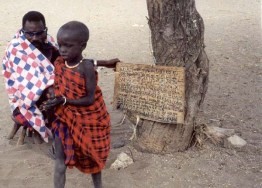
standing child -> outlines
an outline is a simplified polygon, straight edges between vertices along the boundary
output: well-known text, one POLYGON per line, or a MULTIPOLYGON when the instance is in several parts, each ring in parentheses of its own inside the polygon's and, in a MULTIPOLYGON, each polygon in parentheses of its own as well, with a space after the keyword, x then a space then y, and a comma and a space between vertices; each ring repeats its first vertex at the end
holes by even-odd
POLYGON ((105 165, 106 160, 108 156, 110 148, 110 117, 103 99, 101 90, 97 84, 98 80, 98 76, 92 61, 83 58, 82 52, 86 47, 89 36, 89 30, 82 22, 72 21, 63 25, 59 30, 57 35, 57 39, 61 56, 55 62, 55 79, 54 88, 56 97, 45 104, 43 108, 48 109, 55 107, 56 120, 52 123, 52 127, 55 137, 55 157, 54 188, 64 188, 66 179, 66 168, 74 166, 84 173, 91 174, 93 179, 94 187, 98 188, 102 187, 101 172, 105 165))

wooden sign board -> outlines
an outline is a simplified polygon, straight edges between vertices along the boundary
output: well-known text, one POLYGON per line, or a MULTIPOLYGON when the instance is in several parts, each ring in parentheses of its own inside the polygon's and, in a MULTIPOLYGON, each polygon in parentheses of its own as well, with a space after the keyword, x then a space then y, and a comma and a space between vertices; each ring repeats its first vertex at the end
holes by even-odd
POLYGON ((185 72, 183 67, 160 66, 140 64, 118 63, 116 69, 114 97, 114 103, 113 101, 114 108, 119 108, 123 110, 139 116, 140 118, 163 123, 175 123, 184 124, 185 96, 185 72))

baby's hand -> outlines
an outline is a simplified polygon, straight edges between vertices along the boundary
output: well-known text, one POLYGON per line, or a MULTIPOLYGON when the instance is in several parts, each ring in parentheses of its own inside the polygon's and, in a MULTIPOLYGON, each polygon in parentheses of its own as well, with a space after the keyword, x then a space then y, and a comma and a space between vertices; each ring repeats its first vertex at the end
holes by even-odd
POLYGON ((54 89, 51 85, 48 89, 47 87, 47 98, 50 99, 54 99, 55 98, 55 94, 54 89))
POLYGON ((55 97, 55 98, 47 100, 47 101, 43 103, 44 104, 40 106, 42 106, 42 109, 46 111, 51 109, 58 105, 59 105, 65 102, 65 98, 63 97, 55 97))

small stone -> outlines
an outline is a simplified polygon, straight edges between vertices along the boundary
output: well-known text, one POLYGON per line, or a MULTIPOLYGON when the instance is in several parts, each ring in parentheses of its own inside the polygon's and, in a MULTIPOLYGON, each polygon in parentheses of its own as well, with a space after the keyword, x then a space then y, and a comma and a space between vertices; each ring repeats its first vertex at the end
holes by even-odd
POLYGON ((122 168, 125 168, 130 165, 134 163, 132 158, 127 155, 126 153, 122 152, 117 156, 117 157, 116 161, 111 165, 110 169, 116 169, 118 170, 122 168))
POLYGON ((228 144, 234 147, 240 148, 246 145, 247 143, 245 140, 240 137, 236 135, 234 135, 228 138, 227 139, 227 144, 228 144))

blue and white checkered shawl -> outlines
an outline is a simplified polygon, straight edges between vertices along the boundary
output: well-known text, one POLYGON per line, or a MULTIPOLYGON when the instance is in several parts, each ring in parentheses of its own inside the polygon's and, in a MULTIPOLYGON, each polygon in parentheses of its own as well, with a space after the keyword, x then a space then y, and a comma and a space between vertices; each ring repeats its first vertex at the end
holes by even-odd
MULTIPOLYGON (((9 102, 12 111, 17 107, 19 108, 22 115, 27 119, 29 123, 35 130, 39 132, 46 142, 48 141, 48 136, 50 133, 48 129, 45 125, 43 115, 36 105, 36 101, 38 100, 45 89, 50 86, 54 84, 54 68, 50 61, 36 48, 27 40, 22 32, 17 32, 13 39, 10 42, 6 49, 4 57, 2 63, 2 72, 4 76, 6 90, 7 90, 9 102)), ((49 42, 51 45, 56 46, 55 42, 51 36, 48 36, 46 42, 49 42)))

